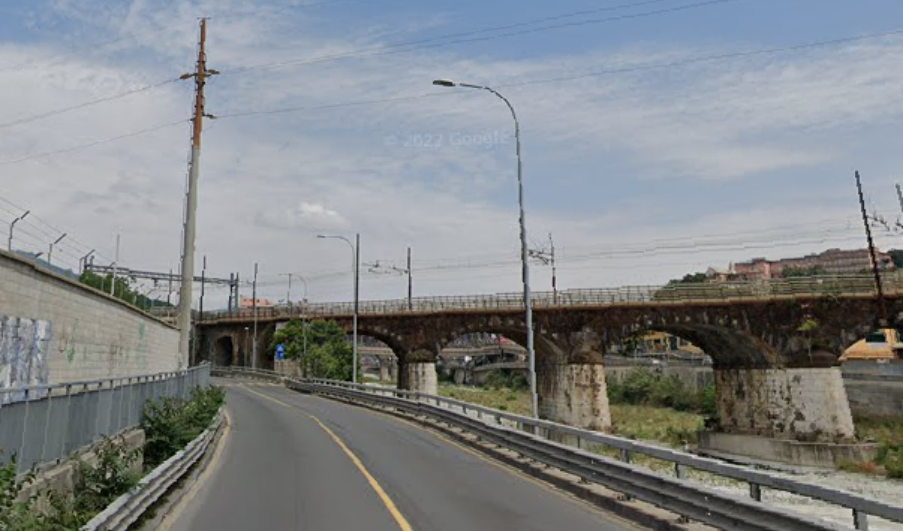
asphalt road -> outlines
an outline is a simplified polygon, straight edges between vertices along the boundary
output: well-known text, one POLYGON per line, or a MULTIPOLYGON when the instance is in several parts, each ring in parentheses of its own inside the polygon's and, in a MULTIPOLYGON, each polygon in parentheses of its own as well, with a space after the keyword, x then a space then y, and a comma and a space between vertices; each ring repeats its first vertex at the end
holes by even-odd
POLYGON ((251 382, 225 381, 231 428, 208 470, 157 529, 176 531, 316 530, 321 531, 552 531, 635 531, 639 528, 610 516, 412 424, 382 414, 269 385, 251 382))

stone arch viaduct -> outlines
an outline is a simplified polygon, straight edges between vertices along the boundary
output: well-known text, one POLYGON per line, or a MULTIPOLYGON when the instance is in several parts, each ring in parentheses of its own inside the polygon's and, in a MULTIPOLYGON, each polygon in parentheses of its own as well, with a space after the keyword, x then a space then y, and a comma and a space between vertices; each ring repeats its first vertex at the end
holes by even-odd
MULTIPOLYGON (((659 330, 690 340, 712 357, 715 375, 719 431, 805 441, 840 442, 852 440, 855 429, 836 360, 846 347, 884 323, 881 317, 887 315, 892 326, 903 321, 903 290, 888 282, 882 304, 867 279, 814 279, 753 284, 706 285, 693 287, 626 288, 537 294, 534 300, 535 343, 540 414, 545 418, 591 429, 604 430, 611 426, 604 370, 605 353, 608 347, 642 331, 659 330)), ((381 340, 395 352, 399 366, 399 388, 435 392, 435 362, 442 348, 459 335, 475 332, 499 333, 525 345, 523 302, 515 293, 502 295, 361 302, 359 313, 359 333, 381 340)), ((214 363, 248 365, 246 342, 253 313, 214 313, 198 324, 214 363)), ((300 317, 332 319, 351 330, 351 304, 317 304, 299 308, 258 309, 259 368, 272 364, 272 353, 265 353, 277 323, 300 317)))

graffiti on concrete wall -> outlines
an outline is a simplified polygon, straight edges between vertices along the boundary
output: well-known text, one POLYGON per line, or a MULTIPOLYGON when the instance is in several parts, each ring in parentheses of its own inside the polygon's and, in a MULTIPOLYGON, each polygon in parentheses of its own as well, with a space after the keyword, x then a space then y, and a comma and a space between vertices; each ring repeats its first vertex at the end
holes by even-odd
MULTIPOLYGON (((13 389, 46 384, 49 378, 47 356, 52 338, 52 323, 48 321, 6 316, 0 316, 0 390, 13 389)), ((0 393, 0 403, 21 400, 25 393, 8 393, 0 393)))

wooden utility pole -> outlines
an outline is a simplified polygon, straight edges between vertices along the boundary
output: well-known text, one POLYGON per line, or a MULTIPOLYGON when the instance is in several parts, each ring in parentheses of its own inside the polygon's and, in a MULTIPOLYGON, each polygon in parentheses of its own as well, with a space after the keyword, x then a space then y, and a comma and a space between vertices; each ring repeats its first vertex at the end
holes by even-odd
POLYGON ((867 240, 878 298, 878 302, 881 321, 878 326, 885 329, 889 324, 888 316, 883 291, 877 259, 872 236, 863 196, 860 176, 857 169, 855 176, 862 216, 866 232, 867 240))
POLYGON ((200 21, 199 47, 196 72, 180 76, 184 80, 195 78, 196 96, 193 123, 191 158, 187 192, 183 236, 183 245, 181 267, 181 277, 178 325, 180 332, 179 354, 180 358, 180 368, 187 368, 190 358, 190 341, 192 330, 191 318, 195 244, 196 240, 197 187, 199 171, 199 162, 203 124, 203 119, 206 115, 204 111, 206 77, 219 73, 206 68, 206 17, 200 21))

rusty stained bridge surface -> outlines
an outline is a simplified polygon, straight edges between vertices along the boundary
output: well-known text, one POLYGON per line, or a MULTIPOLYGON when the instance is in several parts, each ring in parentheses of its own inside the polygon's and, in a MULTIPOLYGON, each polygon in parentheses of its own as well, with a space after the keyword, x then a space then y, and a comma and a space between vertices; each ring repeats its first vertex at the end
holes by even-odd
MULTIPOLYGON (((821 299, 874 299, 878 302, 874 279, 871 275, 852 276, 824 276, 762 281, 728 282, 697 284, 678 284, 659 286, 630 286, 614 288, 564 290, 557 292, 533 292, 532 297, 534 309, 559 310, 635 306, 657 306, 664 307, 724 304, 765 303, 771 301, 799 301, 821 299)), ((406 299, 359 301, 358 315, 410 315, 444 313, 517 312, 524 309, 522 292, 481 295, 421 297, 406 299)), ((257 318, 262 321, 280 321, 295 318, 323 318, 352 316, 353 302, 328 303, 307 303, 256 308, 257 318)), ((250 307, 237 310, 205 312, 198 320, 206 325, 253 319, 255 310, 250 307)), ((903 279, 895 274, 881 279, 884 297, 889 300, 897 300, 903 296, 903 279)), ((153 313, 161 317, 172 317, 175 310, 167 308, 153 313)))

